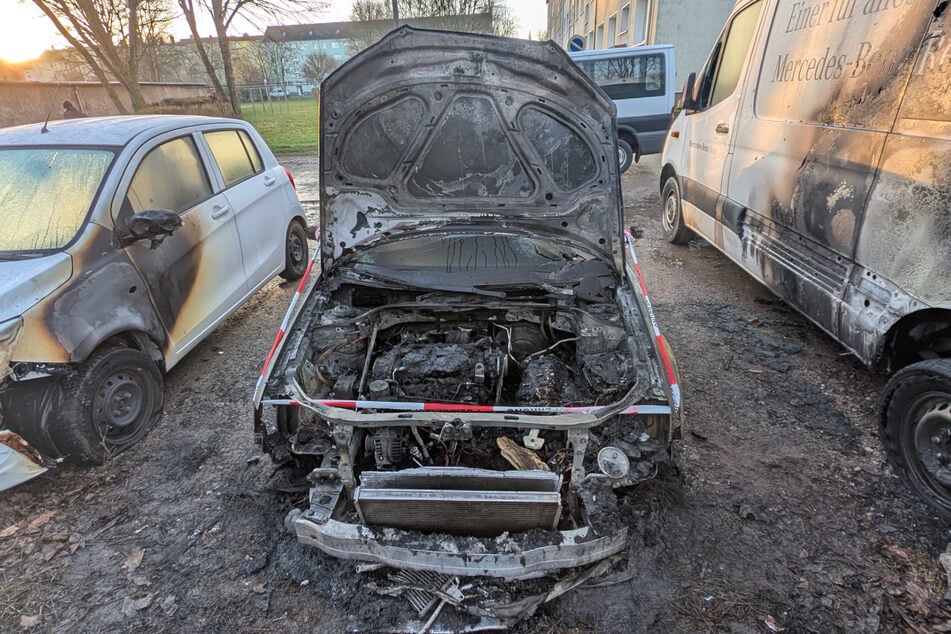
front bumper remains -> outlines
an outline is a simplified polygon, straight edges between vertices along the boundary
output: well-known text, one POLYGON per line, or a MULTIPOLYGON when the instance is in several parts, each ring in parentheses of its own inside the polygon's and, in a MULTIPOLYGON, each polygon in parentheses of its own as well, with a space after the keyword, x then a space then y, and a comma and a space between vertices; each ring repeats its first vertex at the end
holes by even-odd
POLYGON ((17 434, 8 430, 0 430, 0 491, 5 490, 31 479, 45 472, 56 463, 45 458, 17 434))
POLYGON ((515 534, 492 540, 498 549, 491 550, 480 542, 473 542, 474 549, 462 552, 459 537, 434 534, 424 535, 391 528, 377 528, 329 519, 321 523, 296 508, 288 517, 288 524, 296 533, 298 540, 339 558, 360 560, 400 568, 436 572, 449 575, 497 577, 507 581, 537 578, 559 569, 580 567, 596 562, 619 552, 624 548, 627 537, 627 527, 603 537, 595 536, 590 527, 558 532, 560 543, 528 547, 531 539, 515 534))

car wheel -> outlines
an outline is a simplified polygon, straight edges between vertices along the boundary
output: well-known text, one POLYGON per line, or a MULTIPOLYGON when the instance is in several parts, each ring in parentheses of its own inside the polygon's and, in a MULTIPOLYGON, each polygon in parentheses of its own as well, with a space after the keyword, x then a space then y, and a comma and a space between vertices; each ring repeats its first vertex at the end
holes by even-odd
POLYGON ((883 445, 888 458, 896 470, 909 485, 945 516, 951 517, 951 359, 938 359, 915 363, 900 370, 889 381, 882 396, 880 428, 883 445))
POLYGON ((633 162, 633 156, 634 156, 632 148, 630 144, 624 140, 618 139, 617 146, 618 144, 619 173, 623 173, 627 171, 633 162))
POLYGON ((685 244, 695 237, 695 232, 684 225, 682 211, 682 201, 679 188, 679 184, 676 177, 672 176, 665 181, 662 193, 663 212, 662 217, 662 226, 665 239, 669 242, 675 244, 685 244))
POLYGON ((157 364, 145 353, 131 348, 111 347, 96 352, 71 375, 64 380, 61 419, 50 432, 55 445, 68 461, 79 464, 102 464, 107 458, 128 448, 143 438, 160 417, 163 403, 163 380, 157 364))
POLYGON ((279 275, 286 280, 295 280, 301 278, 306 270, 308 263, 308 257, 309 253, 306 230, 299 222, 293 221, 288 227, 285 246, 285 268, 279 275))

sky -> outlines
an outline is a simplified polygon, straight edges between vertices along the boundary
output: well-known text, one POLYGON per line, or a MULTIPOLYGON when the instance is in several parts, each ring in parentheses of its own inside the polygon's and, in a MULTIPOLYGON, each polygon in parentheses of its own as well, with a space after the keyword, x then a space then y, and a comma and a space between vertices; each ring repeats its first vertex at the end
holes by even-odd
MULTIPOLYGON (((52 47, 63 48, 65 42, 42 12, 30 0, 0 0, 0 58, 10 62, 17 62, 36 58, 44 51, 52 47)), ((508 4, 520 23, 519 37, 527 37, 545 29, 547 20, 547 8, 545 0, 508 0, 508 4)), ((348 19, 352 2, 348 0, 332 0, 328 9, 319 17, 317 21, 342 21, 348 19)), ((241 33, 252 33, 252 29, 240 29, 241 33)), ((185 28, 178 36, 187 36, 187 28, 185 28)))

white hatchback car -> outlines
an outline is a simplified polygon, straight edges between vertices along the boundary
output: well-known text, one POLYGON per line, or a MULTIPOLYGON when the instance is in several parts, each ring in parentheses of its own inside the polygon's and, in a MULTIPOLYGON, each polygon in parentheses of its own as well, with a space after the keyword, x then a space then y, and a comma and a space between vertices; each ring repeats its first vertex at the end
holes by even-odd
POLYGON ((281 167, 253 126, 239 120, 175 116, 131 116, 71 120, 0 129, 0 431, 5 439, 0 448, 0 490, 33 473, 34 453, 18 451, 9 431, 21 436, 44 456, 94 464, 140 440, 161 414, 163 374, 276 274, 291 280, 302 276, 309 260, 304 215, 289 173, 281 167))

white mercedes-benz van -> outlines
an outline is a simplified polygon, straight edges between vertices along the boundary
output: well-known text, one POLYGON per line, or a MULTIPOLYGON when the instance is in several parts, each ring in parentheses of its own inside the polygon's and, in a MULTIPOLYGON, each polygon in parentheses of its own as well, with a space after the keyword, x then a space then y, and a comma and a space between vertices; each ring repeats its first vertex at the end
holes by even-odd
POLYGON ((940 510, 951 515, 951 138, 951 13, 948 0, 739 0, 702 70, 688 78, 680 114, 672 124, 662 159, 663 228, 670 243, 685 243, 698 233, 866 362, 893 373, 881 400, 881 435, 889 458, 906 480, 940 510))

